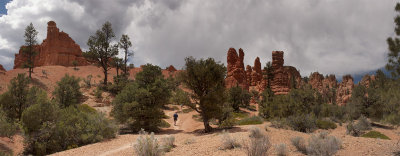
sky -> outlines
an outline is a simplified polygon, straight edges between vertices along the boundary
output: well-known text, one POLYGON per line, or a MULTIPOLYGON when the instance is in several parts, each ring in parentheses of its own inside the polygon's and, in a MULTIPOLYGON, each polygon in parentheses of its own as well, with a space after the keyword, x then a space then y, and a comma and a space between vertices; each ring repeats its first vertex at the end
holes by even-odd
POLYGON ((278 0, 154 0, 10 0, 0 0, 0 63, 8 70, 13 67, 14 55, 24 43, 24 29, 31 21, 38 31, 38 43, 42 42, 46 35, 47 22, 51 20, 55 21, 59 29, 69 34, 85 52, 88 48, 86 43, 90 35, 94 34, 106 21, 110 21, 116 36, 115 41, 119 40, 122 34, 128 34, 133 44, 134 57, 129 61, 137 66, 146 63, 151 63, 164 68, 172 64, 179 69, 183 67, 185 57, 205 58, 212 57, 216 60, 226 65, 227 52, 230 47, 243 49, 245 53, 244 64, 253 65, 256 57, 260 57, 262 65, 271 60, 271 51, 284 51, 285 65, 295 66, 303 76, 309 76, 311 72, 317 71, 323 74, 336 74, 339 79, 342 75, 362 73, 382 68, 386 63, 387 49, 386 38, 394 36, 395 0, 278 0))

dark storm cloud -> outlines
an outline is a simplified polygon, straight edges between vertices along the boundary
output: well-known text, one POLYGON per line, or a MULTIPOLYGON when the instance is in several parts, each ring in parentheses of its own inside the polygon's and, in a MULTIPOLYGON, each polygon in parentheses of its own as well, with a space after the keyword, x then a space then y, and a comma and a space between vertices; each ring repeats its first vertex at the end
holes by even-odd
MULTIPOLYGON (((318 71, 325 74, 332 73, 340 75, 351 73, 357 73, 382 67, 385 63, 387 45, 385 39, 393 34, 394 0, 377 1, 371 0, 304 0, 300 1, 286 0, 241 0, 237 1, 225 0, 138 0, 134 1, 128 0, 109 1, 105 0, 70 0, 50 3, 46 1, 33 3, 26 0, 14 0, 9 7, 9 14, 0 18, 0 52, 1 56, 8 58, 14 53, 23 42, 23 29, 31 20, 40 32, 40 41, 45 37, 47 20, 55 20, 60 28, 69 34, 85 50, 87 38, 97 30, 106 21, 110 21, 113 25, 118 40, 122 33, 129 35, 133 41, 135 54, 133 61, 136 65, 147 63, 152 63, 165 67, 172 64, 180 69, 184 63, 184 58, 188 56, 199 58, 212 57, 226 64, 226 51, 231 47, 244 49, 246 54, 245 59, 245 64, 253 64, 255 57, 259 56, 263 64, 271 60, 271 51, 276 50, 285 51, 285 64, 297 67, 304 76, 313 71, 318 71), (1 46, 7 42, 10 46, 1 46)), ((8 68, 12 66, 12 61, 0 61, 8 68)))

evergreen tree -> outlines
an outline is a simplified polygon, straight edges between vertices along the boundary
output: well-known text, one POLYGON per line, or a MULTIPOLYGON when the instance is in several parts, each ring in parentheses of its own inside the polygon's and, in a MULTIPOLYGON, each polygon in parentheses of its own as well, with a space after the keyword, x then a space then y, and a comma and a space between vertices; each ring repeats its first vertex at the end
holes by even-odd
POLYGON ((107 86, 107 79, 108 71, 110 68, 109 66, 111 58, 117 55, 118 53, 118 45, 112 45, 111 43, 113 39, 115 36, 114 32, 113 32, 111 23, 107 21, 102 27, 100 30, 97 30, 95 35, 89 37, 87 44, 89 47, 89 51, 85 54, 85 58, 86 57, 96 62, 97 62, 97 64, 103 68, 104 77, 104 81, 103 84, 107 86))
POLYGON ((127 66, 128 56, 133 56, 134 53, 133 52, 129 52, 129 48, 132 47, 132 44, 128 35, 122 35, 122 36, 119 43, 119 47, 123 49, 124 49, 124 73, 126 76, 127 72, 127 66))
MULTIPOLYGON (((388 57, 388 62, 386 65, 386 69, 390 71, 393 77, 398 78, 400 75, 400 40, 398 37, 400 34, 400 14, 398 14, 395 18, 394 20, 395 24, 395 29, 396 37, 392 38, 393 37, 389 37, 387 40, 389 52, 388 57)), ((400 13, 400 3, 397 3, 395 8, 395 12, 400 13)))
POLYGON ((65 108, 69 106, 79 104, 80 98, 82 97, 82 93, 80 91, 80 84, 79 86, 80 79, 73 76, 69 76, 67 73, 58 83, 57 81, 57 85, 53 93, 54 96, 61 108, 65 108))
POLYGON ((18 74, 18 76, 14 78, 10 81, 9 90, 1 96, 0 100, 0 104, 7 115, 10 119, 21 119, 22 114, 25 109, 29 107, 31 103, 27 100, 28 95, 29 91, 29 87, 28 85, 30 81, 28 77, 25 76, 25 74, 18 74))
POLYGON ((217 118, 222 114, 223 104, 225 100, 224 92, 225 92, 224 80, 226 75, 226 69, 223 64, 216 63, 212 58, 196 60, 194 57, 189 57, 184 60, 186 61, 184 69, 180 76, 180 78, 183 83, 187 88, 192 90, 191 96, 195 103, 190 103, 188 106, 196 111, 201 115, 205 129, 205 132, 210 132, 212 129, 209 123, 210 119, 217 118))
POLYGON ((28 58, 27 63, 24 65, 29 68, 29 77, 31 80, 31 73, 33 72, 34 64, 34 57, 36 54, 35 47, 34 47, 37 43, 37 35, 38 33, 34 27, 32 23, 25 28, 25 35, 24 33, 25 41, 25 47, 23 48, 23 52, 28 58))

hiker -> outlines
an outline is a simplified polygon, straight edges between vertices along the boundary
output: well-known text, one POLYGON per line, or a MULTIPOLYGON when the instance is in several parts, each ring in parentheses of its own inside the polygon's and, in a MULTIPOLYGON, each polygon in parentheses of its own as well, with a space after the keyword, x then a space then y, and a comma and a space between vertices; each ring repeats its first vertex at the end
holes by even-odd
POLYGON ((173 114, 174 120, 174 126, 176 126, 176 122, 178 117, 178 115, 176 111, 174 115, 173 114))

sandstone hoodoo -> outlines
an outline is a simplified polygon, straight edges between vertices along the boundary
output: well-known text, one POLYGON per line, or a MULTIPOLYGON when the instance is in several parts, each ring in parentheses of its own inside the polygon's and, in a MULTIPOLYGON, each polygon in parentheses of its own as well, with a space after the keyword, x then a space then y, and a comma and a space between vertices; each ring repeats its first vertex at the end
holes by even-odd
POLYGON ((244 67, 243 58, 244 60, 244 53, 242 49, 239 49, 239 56, 238 54, 234 48, 230 48, 228 52, 227 59, 227 76, 225 80, 226 87, 229 88, 233 87, 238 86, 246 90, 250 89, 247 81, 246 74, 244 67))
MULTIPOLYGON (((72 61, 76 61, 78 66, 86 65, 90 64, 86 60, 82 55, 82 51, 79 46, 68 34, 64 32, 60 32, 56 25, 55 21, 49 21, 47 29, 47 37, 42 44, 35 46, 36 55, 34 58, 34 66, 36 67, 41 66, 56 65, 69 66, 73 66, 72 61)), ((27 59, 23 52, 24 45, 20 49, 18 54, 15 54, 14 69, 17 68, 23 67, 27 59)))
POLYGON ((6 72, 5 68, 0 64, 0 72, 6 72))
POLYGON ((354 81, 351 75, 346 75, 342 77, 342 82, 338 84, 338 86, 336 94, 336 101, 337 105, 345 105, 347 103, 351 96, 353 88, 354 88, 354 81))
POLYGON ((165 69, 168 71, 171 72, 174 72, 178 70, 172 65, 171 65, 165 69))
POLYGON ((277 95, 284 94, 288 94, 291 88, 300 85, 301 80, 301 76, 297 69, 291 66, 283 66, 284 64, 284 58, 283 60, 284 52, 282 51, 273 51, 272 54, 272 64, 273 74, 274 76, 271 83, 271 90, 277 95))

